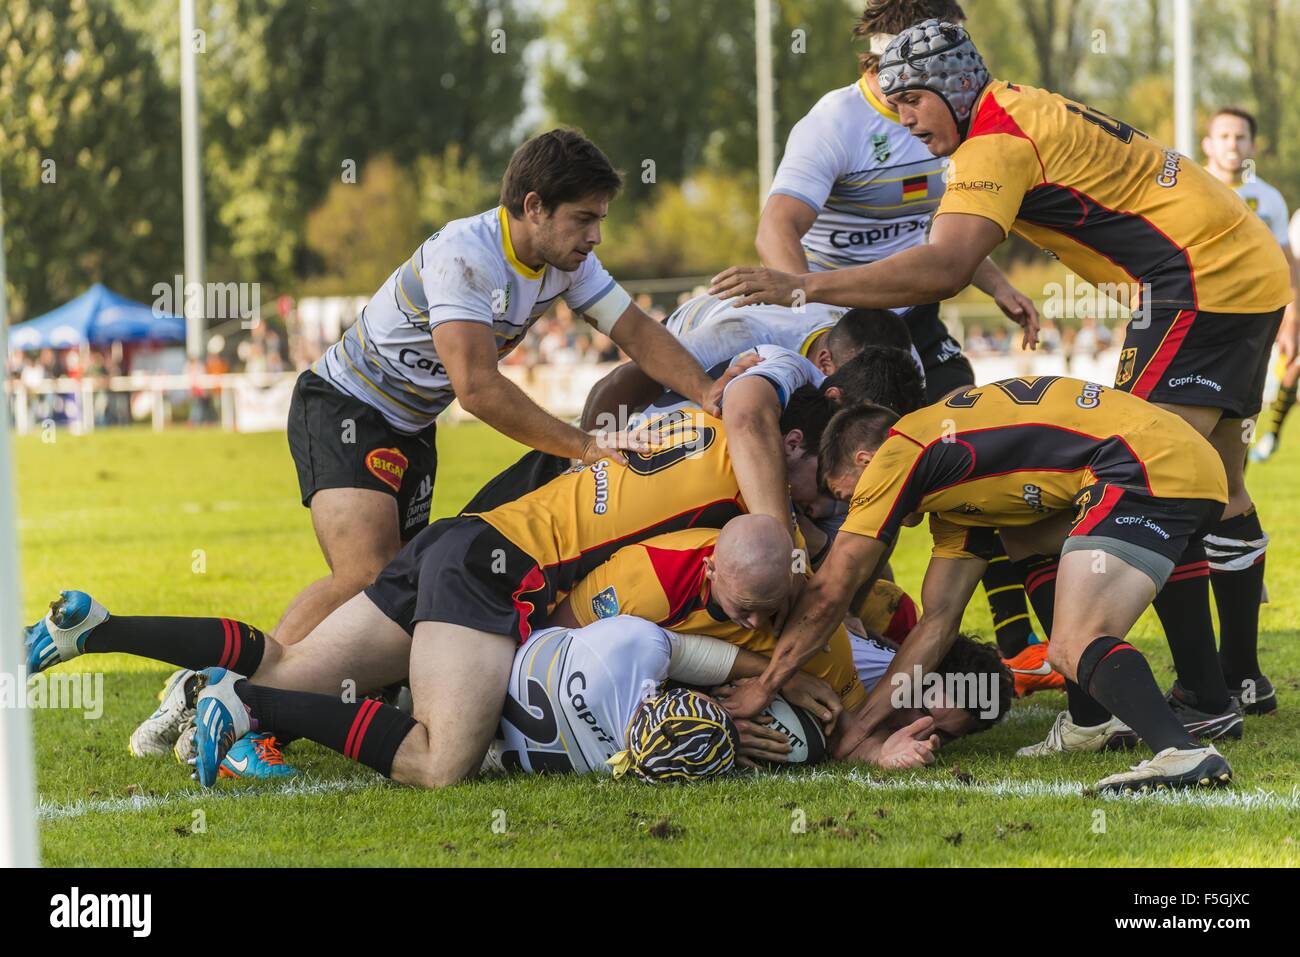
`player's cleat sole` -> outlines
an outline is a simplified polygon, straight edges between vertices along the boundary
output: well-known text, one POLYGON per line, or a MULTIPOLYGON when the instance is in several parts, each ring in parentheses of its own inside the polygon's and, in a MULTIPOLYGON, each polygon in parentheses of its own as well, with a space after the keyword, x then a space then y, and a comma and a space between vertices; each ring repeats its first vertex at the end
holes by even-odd
POLYGON ((1267 677, 1261 674, 1253 678, 1244 679, 1239 689, 1232 694, 1233 705, 1247 715, 1256 716, 1275 712, 1278 707, 1276 690, 1267 677))
POLYGON ((1019 653, 1011 658, 1003 658, 1002 663, 1013 676, 1016 697, 1023 698, 1038 691, 1051 690, 1064 690, 1065 680, 1060 674, 1053 670, 1047 660, 1048 644, 1044 642, 1029 645, 1019 653))
POLYGON ((194 670, 178 669, 168 679, 159 697, 160 706, 132 732, 128 749, 135 757, 162 756, 171 753, 183 727, 193 721, 195 694, 194 670))
POLYGON ((1244 718, 1235 701, 1231 699, 1229 709, 1222 713, 1212 713, 1199 710, 1187 699, 1191 695, 1176 682, 1166 696, 1168 703, 1187 731, 1195 738, 1206 741, 1215 741, 1227 739, 1240 740, 1244 733, 1244 718))
POLYGON ((1131 748, 1137 743, 1136 735, 1117 718, 1113 717, 1103 725, 1089 727, 1077 725, 1070 720, 1068 711, 1062 711, 1058 715, 1044 741, 1018 749, 1016 753, 1018 757, 1041 757, 1053 754, 1068 753, 1088 753, 1131 748))
POLYGON ((1126 771, 1103 778, 1097 785, 1097 790, 1101 793, 1144 792, 1176 788, 1205 787, 1221 787, 1232 783, 1232 768, 1212 745, 1203 748, 1187 749, 1168 748, 1126 771))
POLYGON ((250 721, 247 710, 235 692, 233 685, 243 677, 222 668, 209 668, 196 673, 197 691, 195 714, 194 757, 195 777, 203 787, 211 787, 217 780, 221 763, 232 746, 250 730, 250 721))
POLYGON ((56 664, 68 661, 83 653, 86 638, 95 628, 110 617, 106 609, 85 592, 71 590, 61 592, 60 597, 50 604, 50 610, 45 617, 25 630, 25 648, 29 675, 39 673, 56 664))
POLYGON ((298 772, 284 762, 282 751, 275 736, 268 733, 248 733, 235 742, 220 764, 219 777, 264 779, 290 777, 298 772))

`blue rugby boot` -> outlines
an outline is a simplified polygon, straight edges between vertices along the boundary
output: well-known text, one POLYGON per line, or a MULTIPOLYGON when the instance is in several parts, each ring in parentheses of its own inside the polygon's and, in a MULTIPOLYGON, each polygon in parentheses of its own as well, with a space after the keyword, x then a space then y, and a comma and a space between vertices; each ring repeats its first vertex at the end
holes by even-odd
POLYGON ((85 640, 93 629, 110 617, 106 609, 85 592, 72 590, 61 592, 60 598, 51 603, 49 614, 25 630, 28 675, 40 673, 56 664, 68 661, 84 652, 85 640))
POLYGON ((244 678, 225 669, 213 667, 198 672, 196 679, 198 683, 193 744, 195 776, 202 786, 211 787, 217 780, 221 763, 234 744, 250 731, 251 723, 247 709, 234 690, 234 684, 244 678))
POLYGON ((296 769, 285 763, 281 747, 273 733, 249 733, 240 738, 228 751, 220 766, 219 777, 244 778, 279 778, 292 776, 297 773, 296 769))

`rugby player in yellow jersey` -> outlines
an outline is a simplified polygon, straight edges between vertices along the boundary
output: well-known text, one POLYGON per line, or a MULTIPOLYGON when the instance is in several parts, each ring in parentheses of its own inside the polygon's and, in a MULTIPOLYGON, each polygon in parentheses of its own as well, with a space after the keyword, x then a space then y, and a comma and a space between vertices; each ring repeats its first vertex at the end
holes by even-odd
MULTIPOLYGON (((850 501, 850 513, 823 564, 796 603, 765 676, 747 683, 727 704, 735 717, 751 717, 781 687, 785 677, 823 645, 845 614, 853 595, 869 580, 909 516, 930 512, 935 545, 921 594, 922 617, 891 666, 891 672, 931 671, 951 644, 973 589, 984 569, 984 542, 995 528, 1013 558, 1060 554, 1055 597, 1049 619, 1052 665, 1108 709, 1157 753, 1131 772, 1105 778, 1099 786, 1109 790, 1226 782, 1232 770, 1212 745, 1201 747, 1165 701, 1143 656, 1123 640, 1130 628, 1171 576, 1189 541, 1200 536, 1227 502, 1226 476, 1214 450, 1180 417, 1122 392, 1064 377, 1005 380, 969 389, 901 419, 884 409, 863 405, 838 413, 824 432, 820 458, 823 479, 838 498, 850 501)), ((892 709, 882 682, 870 696, 862 719, 871 728, 892 709)), ((1213 645, 1175 648, 1177 664, 1213 662, 1213 645)))
MULTIPOLYGON (((1272 694, 1255 660, 1262 562, 1267 541, 1244 483, 1247 424, 1260 410, 1269 352, 1292 294, 1287 260, 1265 224, 1227 187, 1195 163, 1118 120, 1054 93, 994 79, 962 27, 930 19, 898 34, 883 54, 879 72, 880 87, 904 124, 936 155, 951 157, 947 187, 927 243, 869 265, 801 275, 737 266, 715 277, 710 293, 738 297, 738 304, 801 300, 856 307, 896 306, 944 299, 966 286, 984 258, 1013 231, 1055 255, 1082 278, 1133 309, 1116 376, 1116 387, 1165 406, 1186 420, 1217 449, 1228 476, 1229 502, 1208 531, 1210 550, 1233 555, 1253 573, 1216 582, 1229 684, 1246 699, 1272 694)), ((1166 632, 1212 630, 1208 608, 1208 569, 1185 585, 1204 594, 1193 601, 1174 603, 1161 616, 1166 632)), ((1225 704, 1223 697, 1193 701, 1175 686, 1177 701, 1216 714, 1225 704)))

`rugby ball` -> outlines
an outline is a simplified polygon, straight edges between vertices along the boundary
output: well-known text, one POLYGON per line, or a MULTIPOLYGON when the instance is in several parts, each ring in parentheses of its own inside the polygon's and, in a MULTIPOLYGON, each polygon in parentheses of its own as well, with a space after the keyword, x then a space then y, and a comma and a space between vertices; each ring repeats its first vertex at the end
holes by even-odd
POLYGON ((815 764, 826 758, 826 740, 820 725, 811 713, 788 702, 782 695, 778 694, 763 713, 772 719, 768 726, 785 734, 792 746, 792 751, 786 756, 785 764, 815 764))

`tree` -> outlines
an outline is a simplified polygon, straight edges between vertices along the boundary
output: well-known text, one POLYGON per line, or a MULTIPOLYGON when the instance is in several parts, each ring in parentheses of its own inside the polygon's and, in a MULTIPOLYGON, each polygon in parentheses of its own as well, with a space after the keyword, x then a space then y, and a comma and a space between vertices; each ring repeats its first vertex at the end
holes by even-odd
POLYGON ((179 155, 176 108, 147 48, 107 4, 86 0, 6 0, 0 20, 0 171, 5 177, 6 252, 11 301, 15 318, 39 314, 101 281, 129 295, 148 300, 154 282, 169 281, 180 270, 179 155))

